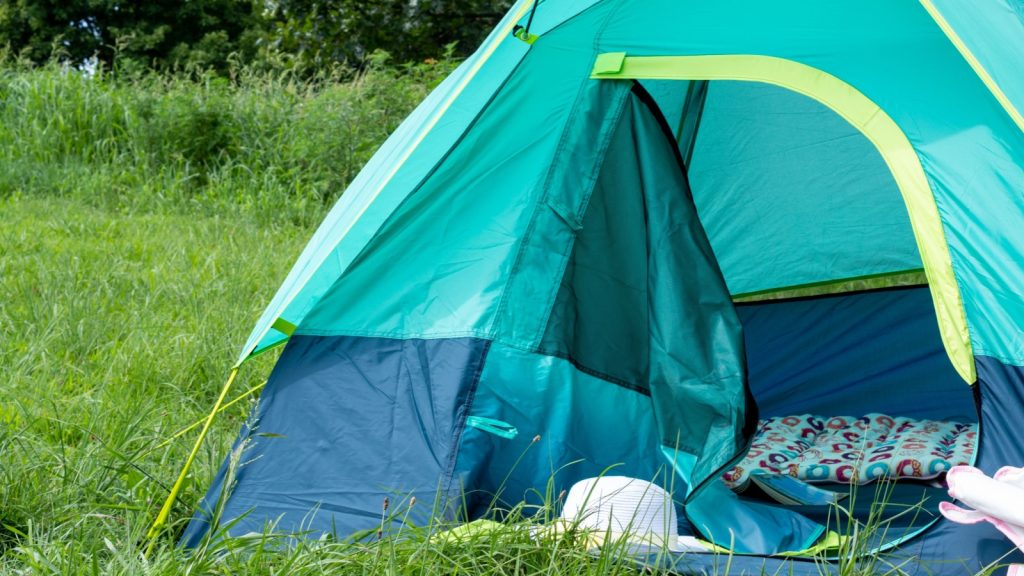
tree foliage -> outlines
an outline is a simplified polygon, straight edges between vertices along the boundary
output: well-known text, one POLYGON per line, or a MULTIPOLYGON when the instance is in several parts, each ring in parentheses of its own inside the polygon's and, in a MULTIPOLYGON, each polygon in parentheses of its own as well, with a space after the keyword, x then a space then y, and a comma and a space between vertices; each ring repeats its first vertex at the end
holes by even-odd
POLYGON ((56 59, 78 65, 93 61, 101 65, 166 70, 193 67, 224 72, 231 57, 241 64, 259 63, 311 74, 339 63, 362 68, 374 52, 387 51, 392 62, 412 62, 451 55, 464 56, 473 51, 511 5, 512 0, 171 0, 151 1, 103 0, 0 0, 0 50, 5 48, 23 60, 40 63, 56 59))
POLYGON ((455 54, 463 56, 473 51, 510 6, 510 0, 379 0, 372 1, 349 0, 279 0, 267 11, 268 25, 265 35, 267 49, 290 58, 301 68, 317 68, 332 62, 344 62, 360 65, 375 51, 382 50, 390 54, 393 61, 405 62, 443 56, 446 45, 455 44, 455 54))
POLYGON ((255 54, 255 46, 262 31, 262 0, 162 0, 158 2, 114 0, 6 0, 0 3, 0 47, 5 47, 20 58, 39 63, 57 59, 79 65, 96 58, 96 62, 109 66, 116 61, 161 70, 190 66, 223 70, 230 54, 237 53, 246 59, 255 54))

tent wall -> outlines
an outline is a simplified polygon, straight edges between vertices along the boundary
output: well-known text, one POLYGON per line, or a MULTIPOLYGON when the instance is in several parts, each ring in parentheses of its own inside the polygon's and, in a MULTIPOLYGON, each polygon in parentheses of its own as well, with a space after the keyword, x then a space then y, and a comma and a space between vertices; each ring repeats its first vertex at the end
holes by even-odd
POLYGON ((673 473, 659 456, 660 437, 649 394, 621 386, 580 370, 569 360, 525 352, 495 343, 490 349, 489 356, 474 397, 471 415, 507 422, 518 430, 518 436, 509 440, 472 427, 465 432, 457 465, 458 479, 465 489, 469 516, 474 518, 484 513, 493 502, 506 508, 522 502, 532 505, 552 503, 562 490, 568 490, 576 481, 604 474, 622 475, 647 479, 671 489, 673 473))
POLYGON ((479 339, 403 340, 373 338, 296 336, 290 340, 263 391, 258 408, 235 445, 236 454, 227 458, 181 541, 193 547, 208 532, 213 514, 229 483, 219 520, 234 523, 228 532, 233 536, 262 531, 273 524, 277 533, 314 538, 325 533, 345 536, 379 527, 384 499, 390 497, 394 510, 403 510, 414 495, 421 504, 409 509, 408 520, 423 524, 433 515, 453 515, 448 502, 458 502, 458 487, 453 481, 455 452, 489 343, 479 339), (232 457, 237 460, 234 471, 229 473, 232 457))
POLYGON ((751 388, 763 417, 805 414, 859 416, 873 412, 914 418, 976 422, 978 417, 971 388, 957 375, 943 349, 928 287, 913 287, 797 300, 738 305, 737 309, 744 329, 751 388))
POLYGON ((753 82, 713 81, 709 85, 689 172, 695 202, 732 294, 736 295, 791 286, 922 268, 905 203, 889 170, 876 148, 862 133, 820 102, 780 87, 753 82))

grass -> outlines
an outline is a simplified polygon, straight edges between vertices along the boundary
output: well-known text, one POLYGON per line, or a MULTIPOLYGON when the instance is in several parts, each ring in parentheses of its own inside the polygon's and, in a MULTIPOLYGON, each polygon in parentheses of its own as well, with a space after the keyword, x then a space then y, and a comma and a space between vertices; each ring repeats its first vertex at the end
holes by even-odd
MULTIPOLYGON (((32 70, 8 61, 0 70, 0 380, 0 574, 550 574, 555 575, 638 574, 634 564, 620 561, 615 548, 592 556, 575 533, 532 539, 521 507, 505 513, 501 528, 446 541, 429 537, 437 527, 402 527, 397 535, 361 542, 316 541, 281 547, 268 536, 214 542, 188 554, 162 538, 149 558, 142 554, 145 533, 188 452, 194 432, 168 443, 176 431, 206 414, 246 334, 322 216, 383 138, 451 67, 451 62, 427 63, 398 70, 377 66, 356 76, 344 70, 304 83, 287 76, 237 71, 233 79, 99 76, 88 78, 56 66, 32 70)), ((211 481, 251 403, 234 404, 219 417, 172 515, 177 531, 211 481)), ((242 391, 263 381, 274 359, 271 353, 247 366, 234 390, 242 391)), ((847 562, 842 574, 865 574, 861 563, 847 562)), ((403 503, 384 518, 387 523, 401 516, 403 503)))

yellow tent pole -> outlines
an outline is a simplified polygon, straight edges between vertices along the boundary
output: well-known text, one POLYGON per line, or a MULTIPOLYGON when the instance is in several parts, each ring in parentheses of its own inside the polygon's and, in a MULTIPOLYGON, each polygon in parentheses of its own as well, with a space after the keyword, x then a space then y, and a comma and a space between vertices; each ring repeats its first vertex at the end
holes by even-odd
POLYGON ((206 436, 214 418, 219 411, 238 373, 237 365, 230 373, 213 408, 206 418, 202 429, 181 471, 166 500, 149 530, 147 536, 150 540, 146 553, 147 557, 151 553, 155 544, 155 539, 161 528, 165 525, 173 505, 184 484, 188 472, 206 436))
MULTIPOLYGON (((139 456, 145 456, 168 445, 172 442, 204 423, 207 418, 203 417, 172 435, 157 445, 143 453, 139 456)), ((230 401, 222 405, 217 411, 217 413, 222 412, 246 398, 261 390, 267 383, 267 380, 249 389, 230 401)))

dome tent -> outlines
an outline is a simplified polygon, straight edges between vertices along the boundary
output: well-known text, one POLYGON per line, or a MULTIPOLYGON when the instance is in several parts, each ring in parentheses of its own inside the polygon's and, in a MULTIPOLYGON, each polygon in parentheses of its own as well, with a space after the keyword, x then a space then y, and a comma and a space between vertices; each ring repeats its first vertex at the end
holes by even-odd
MULTIPOLYGON (((499 489, 516 498, 554 478, 565 485, 619 463, 616 473, 648 479, 669 470, 691 531, 746 554, 751 567, 768 562, 759 557, 809 548, 824 534, 824 523, 798 510, 737 496, 717 481, 746 451, 760 414, 894 414, 979 421, 984 431, 976 462, 987 471, 1024 460, 1009 425, 1024 416, 1024 300, 1019 296, 1024 248, 1024 80, 1016 73, 1024 54, 1024 18, 1015 3, 1000 0, 967 8, 948 1, 848 3, 549 1, 515 6, 480 49, 435 90, 385 143, 327 216, 259 321, 238 361, 286 343, 252 421, 262 435, 242 430, 253 458, 239 470, 223 506, 236 534, 272 523, 281 531, 349 534, 377 524, 382 497, 401 493, 432 501, 437 493, 479 513, 471 495, 499 489), (536 434, 543 439, 513 471, 510 466, 536 434)), ((994 529, 928 521, 900 532, 898 554, 981 565, 1001 557, 1010 547, 994 529)), ((222 494, 223 472, 184 536, 192 544, 207 530, 203 512, 222 494)), ((964 564, 939 564, 927 569, 961 572, 964 564)))

